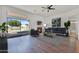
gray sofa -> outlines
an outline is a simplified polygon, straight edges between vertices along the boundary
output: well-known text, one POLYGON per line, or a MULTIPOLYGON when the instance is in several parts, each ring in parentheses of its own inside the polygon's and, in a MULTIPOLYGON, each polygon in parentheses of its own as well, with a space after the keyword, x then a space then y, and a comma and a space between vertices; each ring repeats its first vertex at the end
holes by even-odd
POLYGON ((47 28, 46 30, 45 28, 45 32, 49 32, 56 33, 56 35, 62 36, 66 36, 67 35, 66 30, 65 28, 47 28))

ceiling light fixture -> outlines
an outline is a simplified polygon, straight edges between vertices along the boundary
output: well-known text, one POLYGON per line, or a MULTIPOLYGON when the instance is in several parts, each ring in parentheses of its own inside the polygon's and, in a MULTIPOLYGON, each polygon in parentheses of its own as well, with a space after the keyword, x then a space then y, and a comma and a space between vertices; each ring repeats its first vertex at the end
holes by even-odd
POLYGON ((52 6, 54 5, 48 5, 45 7, 40 7, 44 9, 42 11, 48 10, 46 11, 49 12, 50 10, 54 10, 56 9, 52 6))

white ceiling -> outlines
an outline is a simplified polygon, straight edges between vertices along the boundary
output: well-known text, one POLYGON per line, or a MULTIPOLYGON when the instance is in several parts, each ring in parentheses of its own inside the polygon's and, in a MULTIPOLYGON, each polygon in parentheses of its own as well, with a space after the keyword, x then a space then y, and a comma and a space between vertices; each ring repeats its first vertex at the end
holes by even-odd
POLYGON ((42 16, 46 16, 47 18, 47 16, 56 15, 68 12, 79 8, 79 6, 77 5, 56 5, 52 6, 56 9, 54 10, 49 11, 51 12, 47 12, 46 9, 43 13, 42 10, 44 9, 40 8, 47 5, 13 5, 13 7, 15 7, 29 12, 42 16))

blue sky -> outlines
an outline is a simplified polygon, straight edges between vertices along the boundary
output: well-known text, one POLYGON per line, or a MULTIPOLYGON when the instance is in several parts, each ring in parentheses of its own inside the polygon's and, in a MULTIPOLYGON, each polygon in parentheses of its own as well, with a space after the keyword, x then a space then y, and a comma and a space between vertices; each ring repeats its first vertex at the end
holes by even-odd
POLYGON ((22 25, 29 24, 29 21, 27 20, 21 20, 21 23, 22 25))

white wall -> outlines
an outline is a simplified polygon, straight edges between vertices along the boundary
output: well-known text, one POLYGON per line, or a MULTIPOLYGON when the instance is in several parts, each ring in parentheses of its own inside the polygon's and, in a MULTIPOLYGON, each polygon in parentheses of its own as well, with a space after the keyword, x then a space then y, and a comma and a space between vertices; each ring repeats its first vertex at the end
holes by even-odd
POLYGON ((7 14, 6 16, 6 10, 5 6, 0 6, 0 23, 7 21, 6 18, 7 14))
POLYGON ((2 13, 2 9, 0 5, 0 21, 1 23, 2 13))
POLYGON ((32 14, 29 15, 30 24, 30 28, 35 29, 37 28, 37 21, 42 21, 44 24, 44 18, 40 16, 32 14))
POLYGON ((76 24, 77 31, 78 35, 78 41, 79 39, 79 26, 78 28, 79 24, 79 19, 76 24))

